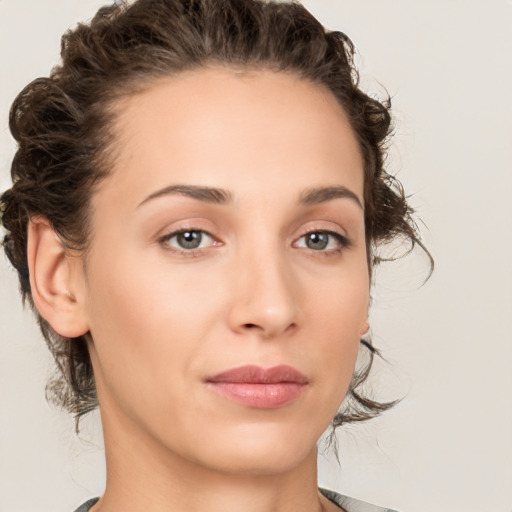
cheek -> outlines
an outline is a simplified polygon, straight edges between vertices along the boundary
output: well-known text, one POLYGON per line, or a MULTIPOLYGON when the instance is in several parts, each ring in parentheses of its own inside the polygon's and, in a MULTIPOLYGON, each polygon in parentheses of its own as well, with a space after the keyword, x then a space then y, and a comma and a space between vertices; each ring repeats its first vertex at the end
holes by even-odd
POLYGON ((312 280, 308 285, 309 290, 308 307, 315 318, 315 324, 326 332, 326 339, 353 339, 354 336, 358 338, 364 333, 367 321, 369 301, 369 275, 364 258, 358 258, 353 264, 325 278, 320 286, 312 280))
POLYGON ((326 394, 334 398, 334 402, 339 406, 346 392, 352 377, 358 353, 361 336, 366 332, 369 296, 369 278, 366 265, 360 265, 333 281, 320 293, 312 295, 311 315, 315 318, 314 323, 317 333, 315 337, 316 345, 311 352, 310 356, 318 368, 323 368, 321 379, 327 389, 326 394))
POLYGON ((134 381, 138 382, 137 393, 143 394, 143 387, 151 396, 151 388, 158 385, 169 386, 171 377, 177 386, 191 368, 203 349, 209 333, 220 316, 220 293, 218 272, 191 272, 192 266, 173 267, 169 265, 147 261, 142 263, 140 257, 130 257, 126 250, 122 255, 111 255, 110 260, 104 258, 95 262, 90 273, 90 296, 94 298, 89 305, 90 330, 94 341, 94 348, 105 378, 112 388, 118 389, 119 393, 126 387, 133 393, 131 388, 134 381))

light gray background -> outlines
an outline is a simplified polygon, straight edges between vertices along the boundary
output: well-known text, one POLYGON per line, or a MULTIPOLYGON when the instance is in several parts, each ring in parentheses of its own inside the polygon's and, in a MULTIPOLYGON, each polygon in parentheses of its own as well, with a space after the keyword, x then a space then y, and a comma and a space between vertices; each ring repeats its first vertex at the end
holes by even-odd
MULTIPOLYGON (((419 254, 378 271, 371 318, 374 340, 389 362, 380 364, 375 378, 380 397, 405 397, 394 410, 366 425, 347 427, 339 436, 341 466, 332 457, 320 456, 320 482, 325 486, 406 512, 512 512, 512 172, 511 168, 512 116, 512 30, 512 3, 507 0, 306 0, 306 4, 328 28, 345 30, 358 46, 365 87, 378 92, 381 82, 394 98, 397 131, 389 165, 402 179, 425 226, 421 225, 423 235, 436 260, 436 271, 430 282, 421 288, 426 262, 419 254)), ((2 255, 0 263, 0 512, 69 512, 84 499, 100 493, 105 483, 97 415, 85 423, 81 441, 74 437, 72 419, 45 404, 43 390, 52 363, 30 313, 20 307, 15 276, 2 255)), ((46 75, 58 56, 60 34, 79 20, 89 18, 103 2, 99 0, 0 0, 0 190, 8 187, 8 171, 14 148, 7 129, 7 110, 16 93, 34 77, 46 75)))

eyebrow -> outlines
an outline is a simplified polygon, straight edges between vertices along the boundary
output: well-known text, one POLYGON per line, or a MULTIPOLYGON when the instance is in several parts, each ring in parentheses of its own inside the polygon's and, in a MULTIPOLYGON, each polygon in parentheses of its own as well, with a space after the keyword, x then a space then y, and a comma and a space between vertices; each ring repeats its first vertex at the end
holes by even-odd
POLYGON ((344 198, 352 200, 363 210, 363 206, 357 195, 349 189, 343 186, 329 186, 327 187, 321 187, 308 189, 302 193, 299 202, 305 205, 314 205, 335 199, 344 198))
MULTIPOLYGON (((232 195, 228 190, 213 187, 190 185, 172 185, 163 188, 151 194, 140 203, 137 208, 150 201, 157 198, 168 195, 181 195, 205 202, 215 204, 226 204, 232 202, 232 195)), ((308 189, 303 192, 299 199, 299 204, 308 205, 315 205, 335 199, 344 198, 352 200, 363 210, 362 203, 354 192, 343 186, 329 186, 308 189)))
POLYGON ((154 192, 147 197, 137 206, 139 207, 151 200, 167 195, 182 195, 205 202, 216 204, 225 204, 232 201, 231 193, 222 189, 204 186, 186 185, 172 185, 154 192))

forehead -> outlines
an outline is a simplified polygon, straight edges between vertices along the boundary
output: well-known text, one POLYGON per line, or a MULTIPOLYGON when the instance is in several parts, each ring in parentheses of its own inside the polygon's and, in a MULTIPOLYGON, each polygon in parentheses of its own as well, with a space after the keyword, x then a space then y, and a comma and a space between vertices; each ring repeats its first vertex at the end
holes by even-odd
POLYGON ((322 86, 300 78, 290 73, 262 70, 242 71, 218 67, 184 72, 174 77, 158 79, 142 91, 125 98, 116 105, 117 115, 114 128, 116 161, 110 179, 119 190, 131 182, 138 194, 151 193, 152 188, 177 182, 234 188, 242 192, 273 186, 307 188, 326 185, 350 185, 362 200, 363 166, 359 145, 344 110, 331 92, 322 86))

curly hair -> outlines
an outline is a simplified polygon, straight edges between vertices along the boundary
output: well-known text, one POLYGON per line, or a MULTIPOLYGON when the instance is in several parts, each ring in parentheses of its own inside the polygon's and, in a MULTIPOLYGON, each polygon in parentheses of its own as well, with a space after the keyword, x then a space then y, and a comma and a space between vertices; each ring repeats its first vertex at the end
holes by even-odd
MULTIPOLYGON (((22 297, 34 310, 43 334, 59 369, 47 386, 47 398, 75 414, 76 421, 98 405, 92 366, 86 344, 86 335, 75 338, 61 337, 35 309, 31 293, 27 260, 27 226, 31 217, 44 216, 66 246, 85 252, 91 236, 89 221, 90 200, 96 186, 109 172, 109 155, 114 143, 115 100, 147 86, 152 80, 213 64, 250 69, 268 69, 278 72, 287 72, 327 88, 344 108, 359 143, 364 159, 364 194, 366 239, 369 273, 379 260, 377 253, 379 246, 397 238, 422 245, 401 185, 384 168, 385 145, 391 132, 390 99, 380 102, 359 89, 359 77, 354 62, 354 46, 345 33, 327 30, 299 3, 267 0, 138 0, 132 3, 121 1, 100 9, 89 24, 80 24, 62 37, 61 63, 52 69, 49 77, 36 79, 24 88, 14 101, 10 113, 10 129, 18 145, 11 169, 13 184, 0 198, 1 219, 6 231, 4 246, 7 255, 18 273, 22 297)), ((369 362, 353 376, 345 404, 332 422, 334 426, 370 418, 394 404, 381 403, 364 396, 360 386, 368 376, 376 350, 367 339, 361 343, 369 350, 369 362)))

